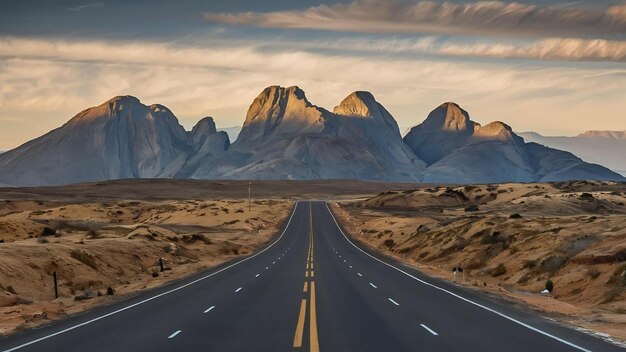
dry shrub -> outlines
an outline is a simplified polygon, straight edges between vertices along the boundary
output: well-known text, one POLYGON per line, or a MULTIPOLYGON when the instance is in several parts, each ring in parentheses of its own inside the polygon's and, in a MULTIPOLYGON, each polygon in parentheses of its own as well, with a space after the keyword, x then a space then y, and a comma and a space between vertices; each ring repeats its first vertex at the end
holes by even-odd
POLYGON ((74 250, 70 251, 70 256, 75 259, 84 264, 96 270, 98 269, 96 261, 94 256, 84 251, 74 250))

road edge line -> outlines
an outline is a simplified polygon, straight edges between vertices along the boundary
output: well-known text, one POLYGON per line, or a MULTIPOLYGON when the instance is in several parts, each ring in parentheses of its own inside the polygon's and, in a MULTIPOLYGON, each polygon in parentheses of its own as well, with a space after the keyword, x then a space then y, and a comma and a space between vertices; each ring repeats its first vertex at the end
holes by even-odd
POLYGON ((455 297, 499 316, 526 328, 569 346, 584 352, 593 352, 590 350, 563 339, 518 320, 494 309, 473 301, 453 292, 418 278, 405 271, 394 266, 366 252, 357 246, 348 238, 339 225, 334 215, 325 201, 326 207, 337 227, 346 240, 353 246, 360 251, 375 260, 402 273, 411 278, 421 283, 446 293, 455 297))

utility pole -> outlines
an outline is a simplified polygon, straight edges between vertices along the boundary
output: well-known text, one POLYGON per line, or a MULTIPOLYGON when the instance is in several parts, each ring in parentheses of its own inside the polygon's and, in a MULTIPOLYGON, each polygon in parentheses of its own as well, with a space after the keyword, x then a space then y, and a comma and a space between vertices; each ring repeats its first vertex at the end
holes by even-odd
POLYGON ((251 182, 249 182, 248 189, 248 200, 249 214, 251 211, 251 182))

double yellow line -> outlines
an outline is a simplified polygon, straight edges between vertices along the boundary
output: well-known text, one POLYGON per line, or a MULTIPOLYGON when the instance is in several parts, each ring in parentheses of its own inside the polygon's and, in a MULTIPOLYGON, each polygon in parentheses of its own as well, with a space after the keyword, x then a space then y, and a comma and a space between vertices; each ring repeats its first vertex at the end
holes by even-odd
MULTIPOLYGON (((310 351, 315 352, 319 351, 319 347, 316 312, 315 292, 314 271, 313 266, 314 250, 313 241, 314 237, 311 205, 309 202, 310 216, 309 249, 305 274, 305 278, 311 278, 304 281, 303 292, 310 294, 309 317, 309 335, 310 351)), ((299 317, 297 324, 294 338, 293 347, 298 348, 302 347, 304 331, 304 327, 306 318, 307 299, 305 297, 301 302, 299 317)))

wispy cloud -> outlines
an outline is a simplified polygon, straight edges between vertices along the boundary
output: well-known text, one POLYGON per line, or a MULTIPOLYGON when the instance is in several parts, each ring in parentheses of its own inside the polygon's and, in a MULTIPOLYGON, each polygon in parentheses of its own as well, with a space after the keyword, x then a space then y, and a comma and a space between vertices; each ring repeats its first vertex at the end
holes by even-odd
MULTIPOLYGON (((596 67, 588 64, 577 67, 570 65, 523 65, 512 63, 465 61, 453 59, 398 55, 363 55, 346 53, 318 52, 291 44, 270 49, 246 41, 200 47, 183 43, 168 44, 148 42, 92 41, 75 41, 12 38, 0 40, 0 118, 8 117, 22 119, 20 135, 4 121, 0 130, 0 147, 13 146, 59 125, 82 109, 121 94, 137 95, 144 103, 162 103, 171 108, 188 128, 201 116, 214 115, 220 126, 241 124, 247 107, 262 88, 272 84, 300 85, 314 103, 331 108, 350 92, 357 90, 370 90, 394 115, 402 126, 409 126, 421 121, 431 109, 444 101, 456 101, 467 108, 479 122, 503 119, 519 130, 532 130, 542 126, 541 132, 576 133, 586 129, 598 128, 596 116, 603 116, 602 128, 625 129, 621 109, 626 98, 626 69, 618 65, 596 67)), ((391 47, 401 50, 425 50, 440 45, 434 37, 415 43, 399 41, 388 46, 383 43, 371 50, 385 51, 391 47)), ((321 47, 362 46, 344 41, 336 43, 315 43, 321 47)))
POLYGON ((579 8, 574 5, 566 6, 546 6, 498 1, 483 1, 462 3, 431 1, 419 1, 409 4, 397 1, 375 0, 358 0, 348 4, 320 5, 303 10, 293 11, 221 13, 204 13, 207 20, 229 24, 248 25, 270 28, 288 28, 375 33, 401 32, 468 35, 517 36, 521 35, 559 37, 563 36, 576 37, 626 35, 626 5, 614 5, 603 9, 579 8))
POLYGON ((105 6, 103 2, 90 2, 88 3, 83 4, 73 7, 67 8, 64 10, 68 11, 77 12, 92 8, 104 8, 105 6))

